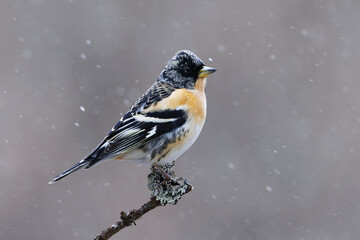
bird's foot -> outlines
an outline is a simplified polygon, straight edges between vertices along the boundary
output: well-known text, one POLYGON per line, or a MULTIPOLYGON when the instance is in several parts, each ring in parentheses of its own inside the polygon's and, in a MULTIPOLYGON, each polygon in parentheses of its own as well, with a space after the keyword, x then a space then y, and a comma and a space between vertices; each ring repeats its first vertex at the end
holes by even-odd
POLYGON ((173 177, 168 174, 162 167, 157 164, 153 165, 158 169, 165 179, 163 182, 170 181, 173 177))

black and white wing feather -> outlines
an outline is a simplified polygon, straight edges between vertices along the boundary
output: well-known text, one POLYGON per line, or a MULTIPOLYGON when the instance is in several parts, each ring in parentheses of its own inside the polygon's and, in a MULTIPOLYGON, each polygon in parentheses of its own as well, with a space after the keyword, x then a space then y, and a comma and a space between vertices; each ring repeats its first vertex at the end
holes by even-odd
POLYGON ((108 134, 102 142, 88 157, 83 160, 88 162, 87 168, 91 167, 103 160, 116 157, 117 156, 131 151, 142 146, 156 138, 180 127, 186 122, 187 116, 186 112, 182 110, 169 110, 145 113, 141 112, 154 104, 169 96, 175 89, 164 83, 158 81, 142 96, 114 127, 108 134))

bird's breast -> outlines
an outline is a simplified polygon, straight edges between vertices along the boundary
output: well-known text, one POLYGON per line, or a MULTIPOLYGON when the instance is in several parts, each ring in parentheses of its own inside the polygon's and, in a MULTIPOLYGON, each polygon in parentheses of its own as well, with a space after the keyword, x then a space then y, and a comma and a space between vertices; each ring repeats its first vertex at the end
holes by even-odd
POLYGON ((205 83, 205 79, 198 79, 194 89, 178 89, 172 92, 171 95, 163 99, 155 104, 144 109, 143 113, 148 113, 162 111, 165 109, 172 110, 177 110, 181 109, 185 111, 187 119, 185 123, 180 127, 172 132, 164 135, 151 143, 147 144, 143 150, 149 154, 148 161, 153 164, 157 163, 162 164, 170 162, 175 160, 187 150, 188 150, 198 137, 204 125, 206 116, 206 97, 204 91, 205 83))

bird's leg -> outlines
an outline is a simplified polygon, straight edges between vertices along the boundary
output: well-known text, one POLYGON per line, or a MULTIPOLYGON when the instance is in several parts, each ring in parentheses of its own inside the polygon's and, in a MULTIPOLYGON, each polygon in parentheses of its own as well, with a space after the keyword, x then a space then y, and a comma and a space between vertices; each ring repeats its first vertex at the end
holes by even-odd
POLYGON ((159 170, 164 177, 165 179, 165 181, 170 181, 172 178, 170 175, 157 164, 153 165, 159 170))

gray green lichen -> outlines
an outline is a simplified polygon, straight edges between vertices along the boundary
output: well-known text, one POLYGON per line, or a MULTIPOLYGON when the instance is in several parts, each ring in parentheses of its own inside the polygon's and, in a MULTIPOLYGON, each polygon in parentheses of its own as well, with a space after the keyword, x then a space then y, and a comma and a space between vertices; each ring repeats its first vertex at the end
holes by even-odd
POLYGON ((162 205, 166 205, 167 203, 175 205, 181 198, 182 195, 188 192, 192 189, 192 185, 188 184, 186 180, 182 178, 177 178, 173 169, 171 168, 174 166, 174 162, 162 165, 161 164, 161 168, 171 177, 171 180, 167 181, 161 172, 155 167, 151 167, 151 172, 148 176, 148 182, 147 186, 151 191, 151 196, 154 196, 162 205))

